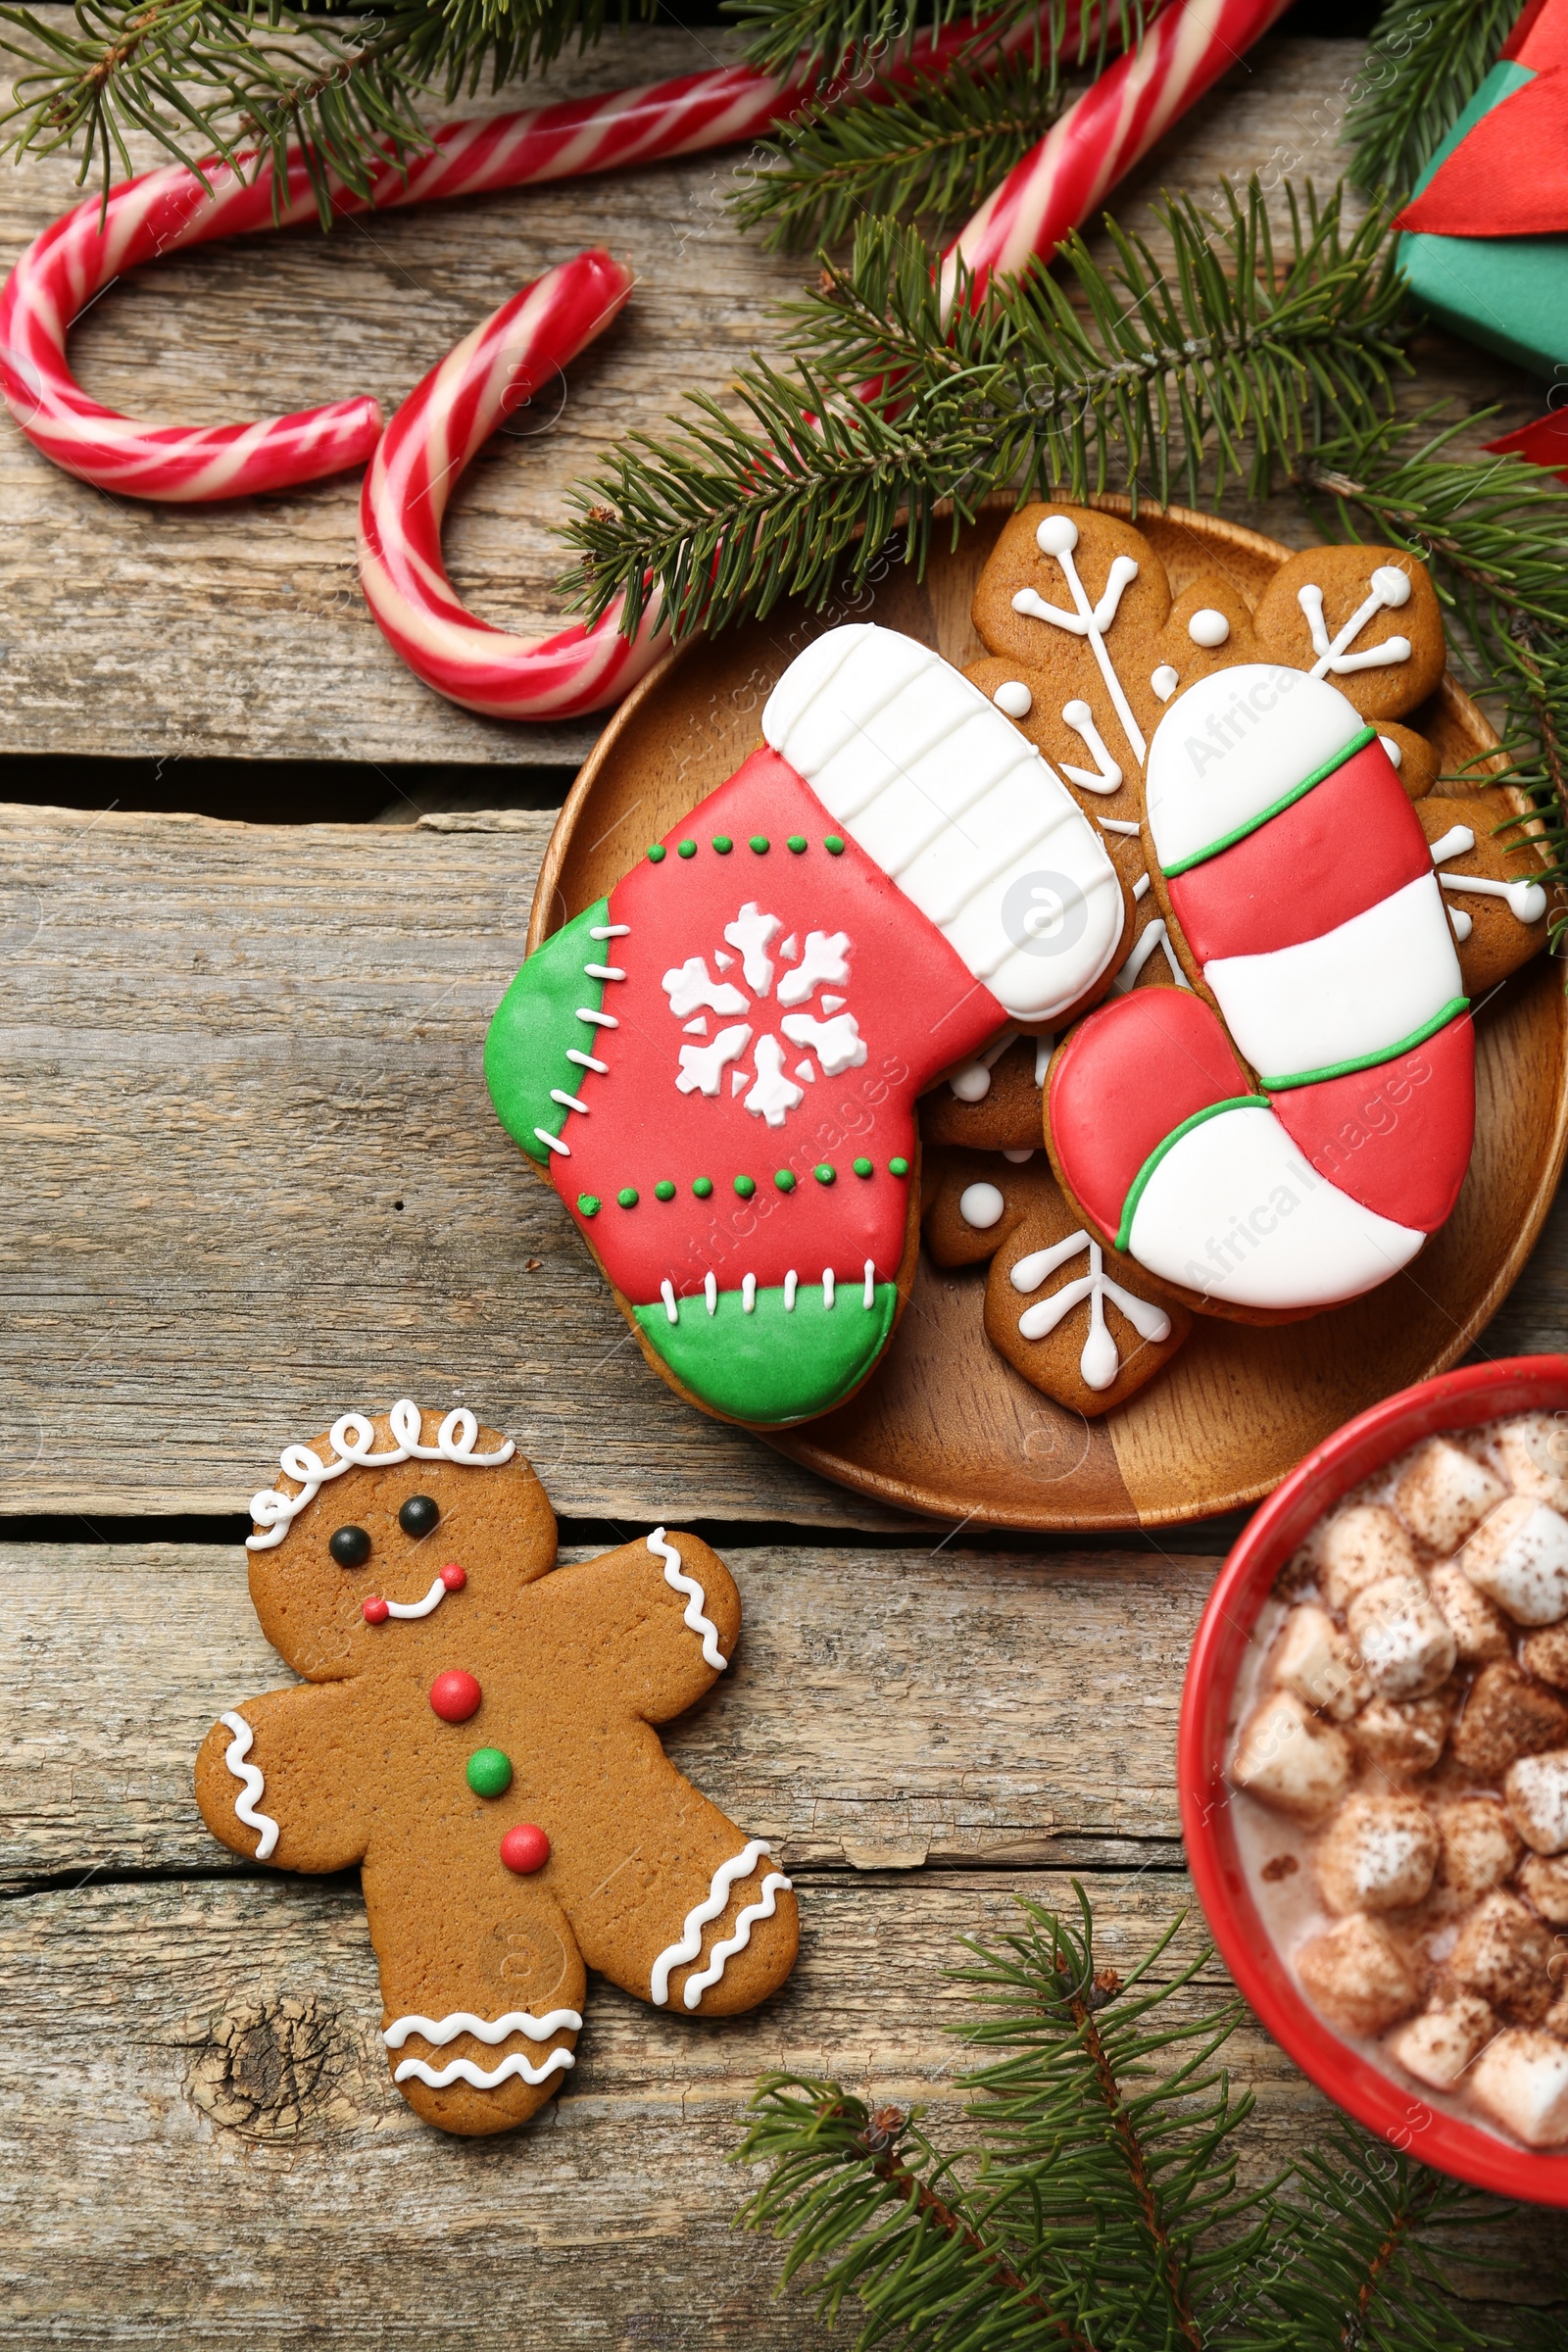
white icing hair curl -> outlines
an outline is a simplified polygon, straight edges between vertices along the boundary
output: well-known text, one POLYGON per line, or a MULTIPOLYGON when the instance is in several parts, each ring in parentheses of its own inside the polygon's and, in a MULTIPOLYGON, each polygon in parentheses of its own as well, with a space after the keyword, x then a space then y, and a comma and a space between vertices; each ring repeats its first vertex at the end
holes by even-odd
POLYGON ((328 1434, 337 1458, 325 1463, 312 1446, 291 1444, 282 1449, 279 1459, 282 1472, 300 1484, 301 1492, 291 1496, 274 1490, 260 1491, 251 1498, 251 1516, 265 1532, 246 1538, 246 1548, 257 1551, 279 1545, 294 1518, 312 1502, 323 1484, 356 1467, 395 1465, 411 1459, 443 1460, 468 1467, 496 1467, 510 1460, 517 1449, 510 1438, 491 1453, 474 1452, 479 1425, 468 1407, 456 1407, 442 1420, 434 1446, 421 1444, 422 1414, 417 1404, 405 1397, 392 1406, 389 1419, 396 1446, 384 1451, 374 1452, 375 1433, 369 1416, 354 1410, 338 1418, 328 1434))

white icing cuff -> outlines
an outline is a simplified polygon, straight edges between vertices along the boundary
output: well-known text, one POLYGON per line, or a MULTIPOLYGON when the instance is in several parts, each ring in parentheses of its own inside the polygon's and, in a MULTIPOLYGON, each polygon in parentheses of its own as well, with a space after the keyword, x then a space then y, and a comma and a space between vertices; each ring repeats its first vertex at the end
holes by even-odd
POLYGON ((255 1859, 262 1861, 269 1859, 276 1845, 280 1833, 277 1821, 257 1809, 256 1801, 264 1793, 265 1782, 262 1770, 246 1761, 254 1740, 253 1729, 238 1712, 225 1712, 218 1720, 234 1735, 224 1753, 224 1762, 231 1774, 243 1784, 243 1793, 233 1801, 236 1818, 259 1834, 255 1859))
POLYGON ((646 1540, 651 1553, 662 1559, 664 1580, 672 1589, 689 1596, 683 1619, 686 1626, 701 1638, 704 1660, 720 1672, 727 1668, 728 1660, 719 1650, 716 1625, 705 1614, 706 1595, 699 1582, 683 1571, 679 1551, 666 1540, 664 1527, 660 1526, 646 1540))
POLYGON ((733 1858, 719 1865, 713 1874, 709 1895, 686 1915, 681 1938, 659 1954, 652 1968, 650 1997, 653 2005, 662 2007, 667 2004, 669 1977, 673 1970, 687 1965, 701 1956, 703 1928, 721 1915, 727 1905, 733 1884, 750 1876, 764 1855, 770 1855, 771 1847, 767 1840, 752 1840, 733 1858))

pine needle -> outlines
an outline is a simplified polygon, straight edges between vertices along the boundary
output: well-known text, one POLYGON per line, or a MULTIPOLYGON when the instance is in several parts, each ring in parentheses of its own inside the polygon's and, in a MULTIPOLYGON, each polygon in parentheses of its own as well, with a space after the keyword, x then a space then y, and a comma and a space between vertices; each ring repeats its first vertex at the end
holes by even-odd
POLYGON ((811 60, 831 74, 875 70, 879 62, 917 33, 967 24, 989 42, 1022 23, 1037 21, 1033 45, 1038 60, 1064 53, 1095 74, 1119 50, 1134 45, 1165 0, 1105 0, 1100 8, 1082 5, 1076 0, 726 0, 726 12, 737 20, 747 35, 749 60, 762 71, 786 72, 797 59, 811 60))
POLYGON ((1346 130, 1354 152, 1352 178, 1363 191, 1397 202, 1408 194, 1435 149, 1445 137, 1494 63, 1518 15, 1518 0, 1392 0, 1378 23, 1347 118, 1346 130))

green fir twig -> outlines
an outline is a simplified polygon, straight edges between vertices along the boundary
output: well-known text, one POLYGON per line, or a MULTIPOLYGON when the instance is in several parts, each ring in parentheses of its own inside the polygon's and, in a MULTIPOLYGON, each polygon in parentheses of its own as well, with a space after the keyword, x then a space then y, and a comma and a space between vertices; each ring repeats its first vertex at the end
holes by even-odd
POLYGON ((1520 0, 1392 0, 1378 23, 1346 121, 1353 152, 1352 179, 1366 192, 1397 201, 1408 194, 1432 154, 1445 137, 1494 63, 1519 14, 1520 0))
POLYGON ((1104 0, 1098 6, 1079 0, 727 0, 727 10, 745 30, 749 60, 763 71, 782 72, 810 61, 832 74, 872 71, 916 35, 967 24, 987 44, 1019 27, 1029 27, 1029 47, 1037 60, 1058 57, 1094 74, 1122 49, 1135 45, 1166 0, 1104 0))

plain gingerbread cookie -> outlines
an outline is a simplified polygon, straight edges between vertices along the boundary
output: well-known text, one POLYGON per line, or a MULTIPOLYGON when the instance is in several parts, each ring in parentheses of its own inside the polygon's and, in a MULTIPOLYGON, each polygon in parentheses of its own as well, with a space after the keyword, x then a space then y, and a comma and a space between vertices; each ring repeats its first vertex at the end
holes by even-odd
POLYGON ((395 2083, 419 2116, 453 2133, 486 2135, 519 2125, 555 2093, 573 2065, 589 1967, 655 2006, 710 2018, 749 2009, 780 1987, 795 1962, 799 1931, 795 1898, 763 1840, 750 1838, 675 1771, 652 1727, 678 1717, 709 1690, 733 1655, 742 1614, 733 1579, 706 1544, 662 1530, 590 1562, 557 1568, 555 1516, 527 1460, 464 1408, 438 1418, 404 1398, 386 1415, 345 1414, 314 1445, 283 1449, 281 1485, 253 1498, 249 1587, 264 1632, 306 1682, 225 1710, 196 1759, 196 1798, 213 1834, 243 1858, 312 1873, 360 1866, 384 2003, 382 2032, 395 2083))

